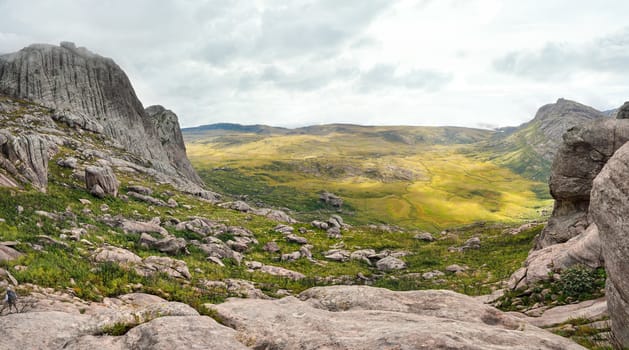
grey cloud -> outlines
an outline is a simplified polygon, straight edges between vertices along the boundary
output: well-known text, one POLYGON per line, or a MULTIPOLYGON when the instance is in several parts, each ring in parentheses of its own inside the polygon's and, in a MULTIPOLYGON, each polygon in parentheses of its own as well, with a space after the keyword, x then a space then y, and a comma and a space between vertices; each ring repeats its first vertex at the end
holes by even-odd
POLYGON ((283 54, 298 55, 313 53, 321 54, 337 48, 362 32, 363 29, 385 9, 394 3, 388 0, 353 0, 339 1, 333 0, 311 1, 299 1, 291 0, 283 2, 284 6, 277 6, 266 10, 262 16, 261 35, 255 47, 262 52, 279 52, 283 54))
POLYGON ((239 87, 243 90, 247 90, 257 87, 261 84, 270 84, 277 88, 289 91, 311 91, 323 88, 335 81, 343 81, 358 75, 358 69, 354 67, 340 63, 315 64, 311 62, 305 65, 297 66, 291 70, 283 69, 275 65, 267 66, 261 73, 254 73, 248 72, 241 78, 239 87))
POLYGON ((567 78, 581 71, 624 73, 629 72, 629 30, 629 26, 622 31, 606 36, 594 41, 578 45, 563 43, 549 43, 539 50, 516 51, 499 58, 493 62, 494 69, 500 72, 540 80, 547 80, 561 78, 567 78))
POLYGON ((402 88, 415 89, 427 91, 434 91, 438 90, 448 83, 452 78, 450 74, 437 71, 417 69, 403 73, 399 72, 396 66, 385 64, 379 64, 367 71, 362 73, 359 79, 358 88, 363 92, 369 92, 373 90, 391 88, 402 88))

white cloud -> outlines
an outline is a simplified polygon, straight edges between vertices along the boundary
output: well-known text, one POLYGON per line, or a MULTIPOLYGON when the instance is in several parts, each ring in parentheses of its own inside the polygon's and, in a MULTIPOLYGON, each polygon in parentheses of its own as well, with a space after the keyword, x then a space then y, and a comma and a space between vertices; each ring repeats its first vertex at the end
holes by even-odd
POLYGON ((331 122, 384 124, 463 125, 516 125, 531 118, 538 107, 562 96, 604 109, 620 105, 629 95, 629 87, 622 77, 627 70, 629 38, 624 15, 629 9, 629 3, 620 0, 582 1, 557 0, 536 3, 516 0, 281 0, 232 1, 228 0, 189 1, 185 0, 91 1, 0 0, 0 52, 11 52, 34 42, 56 43, 67 40, 114 59, 126 70, 144 104, 162 104, 178 113, 184 126, 221 122, 262 123, 277 125, 301 125, 331 122))

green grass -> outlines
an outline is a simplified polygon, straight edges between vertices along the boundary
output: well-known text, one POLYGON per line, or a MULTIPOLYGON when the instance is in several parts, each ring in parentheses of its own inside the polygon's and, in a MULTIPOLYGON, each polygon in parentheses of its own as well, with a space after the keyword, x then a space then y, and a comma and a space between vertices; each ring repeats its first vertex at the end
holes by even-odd
MULTIPOLYGON (((433 231, 478 221, 515 222, 539 217, 542 210, 550 208, 552 203, 546 184, 523 177, 497 161, 486 160, 474 150, 475 145, 453 143, 429 144, 425 142, 399 142, 381 130, 376 133, 348 133, 254 136, 244 133, 240 142, 223 142, 225 135, 203 138, 198 135, 187 146, 190 159, 208 185, 220 192, 236 195, 246 195, 251 202, 270 206, 290 208, 302 220, 319 219, 336 211, 319 202, 318 194, 325 190, 333 192, 345 199, 342 213, 348 222, 355 224, 384 223, 433 231)), ((463 142, 456 138, 452 142, 463 142)))

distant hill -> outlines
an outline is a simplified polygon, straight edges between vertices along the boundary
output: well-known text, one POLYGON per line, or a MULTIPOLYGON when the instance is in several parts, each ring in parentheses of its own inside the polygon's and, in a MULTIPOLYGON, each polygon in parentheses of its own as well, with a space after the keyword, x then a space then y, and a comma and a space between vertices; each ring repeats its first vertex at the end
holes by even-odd
POLYGON ((478 144, 471 152, 476 153, 483 158, 489 159, 512 170, 528 178, 546 182, 550 173, 550 166, 562 140, 563 134, 572 127, 599 118, 605 118, 614 111, 603 113, 591 107, 572 101, 561 98, 556 103, 544 105, 537 112, 534 119, 515 128, 507 128, 501 129, 491 138, 478 144))
POLYGON ((333 191, 345 199, 344 211, 350 213, 348 220, 357 223, 383 222, 432 229, 481 220, 493 221, 514 220, 535 216, 550 200, 547 183, 551 164, 565 131, 576 125, 608 116, 592 108, 564 98, 555 103, 542 106, 531 121, 519 126, 488 130, 459 127, 387 126, 367 126, 348 124, 327 124, 290 129, 259 125, 217 124, 182 129, 191 161, 208 185, 226 194, 244 195, 255 202, 289 208, 300 213, 302 219, 319 216, 322 211, 335 211, 319 202, 318 192, 333 191))
POLYGON ((364 137, 380 138, 392 142, 410 145, 417 144, 468 144, 478 142, 485 139, 495 133, 489 130, 460 127, 437 127, 415 126, 369 126, 350 124, 329 124, 308 126, 292 129, 262 125, 244 125, 228 123, 213 124, 181 129, 186 136, 186 139, 190 141, 211 137, 226 136, 244 134, 269 136, 274 135, 317 135, 321 136, 333 134, 354 135, 364 137))

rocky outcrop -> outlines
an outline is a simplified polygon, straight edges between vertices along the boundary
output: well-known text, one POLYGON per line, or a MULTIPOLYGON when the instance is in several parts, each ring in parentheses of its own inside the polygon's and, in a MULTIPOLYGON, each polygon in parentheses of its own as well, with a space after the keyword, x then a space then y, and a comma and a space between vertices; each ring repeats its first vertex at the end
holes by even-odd
POLYGON ((612 331, 619 344, 629 348, 629 232, 627 228, 629 217, 629 144, 625 144, 614 155, 595 179, 592 191, 591 204, 591 215, 599 228, 607 277, 606 292, 612 324, 612 331))
POLYGON ((554 273, 562 271, 570 267, 578 264, 594 268, 603 266, 603 259, 599 232, 596 224, 591 224, 586 231, 564 243, 555 244, 539 250, 535 250, 530 253, 522 268, 515 272, 511 277, 508 283, 509 288, 514 289, 527 286, 550 278, 554 273))
POLYGON ((113 140, 120 146, 150 162, 154 169, 172 176, 182 176, 199 185, 200 181, 185 155, 185 149, 179 149, 180 143, 172 137, 180 131, 168 128, 177 126, 171 118, 153 118, 146 113, 124 71, 112 60, 93 53, 82 47, 77 47, 72 43, 64 42, 59 46, 36 44, 25 48, 17 52, 0 56, 0 94, 32 101, 54 109, 53 118, 70 126, 103 134, 113 140), (159 130, 155 125, 161 121, 170 123, 159 130), (161 141, 162 137, 174 141, 164 145, 161 141))
POLYGON ((541 249, 557 243, 562 243, 584 232, 591 222, 588 218, 588 208, 590 204, 590 193, 594 179, 614 152, 629 140, 629 121, 604 118, 597 120, 588 124, 570 129, 564 136, 564 141, 554 161, 549 185, 551 194, 555 199, 555 203, 552 216, 536 242, 535 249, 541 249))
POLYGON ((447 291, 428 291, 394 292, 384 289, 361 286, 336 286, 309 289, 298 297, 286 297, 280 300, 266 300, 232 299, 220 305, 207 305, 214 309, 226 325, 235 329, 237 333, 236 337, 251 347, 258 349, 456 349, 584 349, 569 340, 552 334, 466 296, 447 291))
POLYGON ((97 197, 102 198, 108 195, 115 197, 117 196, 119 183, 112 169, 108 167, 103 167, 89 166, 85 168, 85 177, 86 189, 93 195, 97 197))
POLYGON ((191 275, 185 262, 181 260, 173 259, 168 257, 150 256, 144 259, 125 249, 113 246, 106 245, 95 250, 92 254, 91 259, 96 263, 111 262, 116 263, 125 268, 132 269, 140 275, 147 276, 159 273, 163 273, 174 278, 190 279, 191 275))
POLYGON ((0 327, 3 331, 0 341, 0 349, 101 349, 108 350, 155 349, 248 349, 236 339, 234 330, 219 324, 208 316, 200 316, 197 311, 184 304, 166 301, 158 297, 144 294, 131 294, 113 298, 105 298, 103 303, 83 303, 75 306, 76 298, 59 303, 54 300, 35 300, 34 309, 29 312, 9 314, 0 318, 0 327), (130 329, 122 335, 112 335, 111 332, 119 332, 120 327, 130 329))
MULTIPOLYGON (((51 155, 49 152, 54 152, 46 140, 46 139, 37 134, 31 133, 20 135, 13 135, 5 130, 0 130, 0 167, 6 170, 11 177, 24 184, 29 183, 40 190, 45 192, 48 181, 48 162, 51 155)), ((16 184, 16 182, 7 178, 7 185, 16 184)))
POLYGON ((596 120, 582 126, 571 128, 564 136, 564 141, 554 161, 549 183, 551 194, 555 199, 554 209, 546 227, 536 239, 534 251, 530 253, 523 267, 512 275, 508 284, 510 288, 519 288, 550 278, 554 272, 558 272, 577 264, 581 264, 594 268, 602 266, 603 260, 599 231, 592 219, 590 197, 593 181, 616 150, 629 140, 629 120, 622 120, 605 118, 596 120))
POLYGON ((173 112, 159 105, 155 105, 146 108, 145 111, 157 131, 157 135, 171 163, 188 178, 197 183, 202 183, 202 181, 189 162, 186 154, 186 150, 177 115, 173 112))

